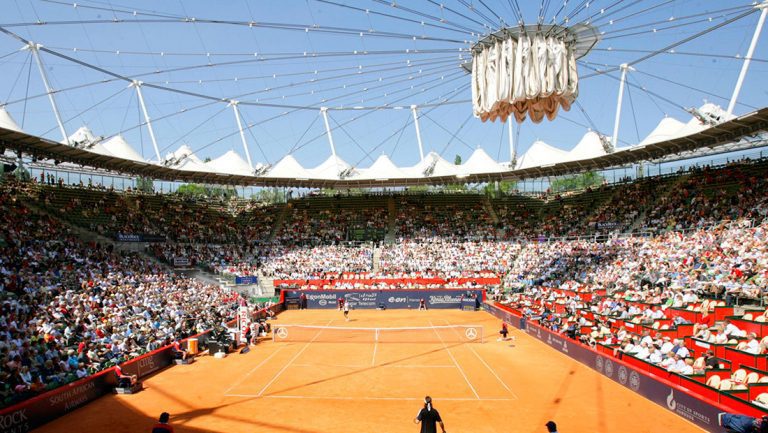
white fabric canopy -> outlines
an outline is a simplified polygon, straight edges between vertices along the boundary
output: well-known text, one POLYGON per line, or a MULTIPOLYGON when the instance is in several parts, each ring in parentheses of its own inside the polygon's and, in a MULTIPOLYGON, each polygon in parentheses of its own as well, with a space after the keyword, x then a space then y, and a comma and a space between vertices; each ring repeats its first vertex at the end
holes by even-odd
POLYGON ((2 107, 0 107, 0 127, 11 130, 19 132, 23 132, 19 126, 16 122, 12 117, 9 112, 2 107))
POLYGON ((449 162, 433 151, 427 154, 424 159, 414 166, 401 169, 410 177, 426 177, 449 176, 455 175, 458 171, 458 166, 455 165, 449 162))
POLYGON ((253 170, 243 158, 233 150, 229 150, 224 154, 217 158, 205 163, 205 165, 215 172, 242 175, 253 175, 253 170))
POLYGON ((643 145, 665 141, 678 136, 685 126, 685 124, 671 117, 666 117, 661 120, 654 130, 638 144, 643 145))
POLYGON ((568 160, 568 152, 550 145, 537 139, 531 146, 522 156, 518 158, 516 169, 521 169, 554 164, 568 160))
POLYGON ((141 162, 146 162, 143 157, 136 152, 131 145, 127 143, 121 135, 117 135, 102 143, 101 142, 103 148, 112 155, 116 157, 141 162))
POLYGON ((574 148, 568 152, 567 161, 575 161, 594 158, 606 155, 607 154, 599 135, 593 131, 588 131, 574 148))
POLYGON ((193 161, 198 164, 203 164, 203 161, 193 153, 193 150, 186 144, 182 144, 176 151, 168 153, 164 159, 169 160, 183 161, 188 159, 193 161))
POLYGON ((327 179, 340 179, 339 175, 341 172, 349 169, 352 166, 337 156, 335 157, 332 155, 322 163, 316 167, 306 170, 312 178, 327 179))
POLYGON ((265 177, 280 178, 309 179, 310 175, 306 169, 299 164, 291 154, 287 155, 272 167, 265 177))
POLYGON ((464 163, 459 166, 457 172, 462 174, 483 173, 487 173, 504 171, 505 168, 494 160, 482 149, 478 147, 464 163))
POLYGON ((360 171, 360 175, 359 178, 364 179, 388 179, 408 177, 406 173, 395 165, 387 155, 380 155, 369 168, 360 171))

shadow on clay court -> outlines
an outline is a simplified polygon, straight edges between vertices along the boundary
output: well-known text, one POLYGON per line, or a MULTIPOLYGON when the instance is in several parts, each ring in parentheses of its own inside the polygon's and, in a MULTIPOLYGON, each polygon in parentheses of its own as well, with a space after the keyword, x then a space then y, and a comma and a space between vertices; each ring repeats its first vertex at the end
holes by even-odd
POLYGON ((444 346, 431 350, 419 353, 398 359, 386 362, 376 365, 363 368, 331 377, 317 380, 300 385, 286 388, 265 394, 268 396, 275 395, 282 392, 297 390, 301 389, 305 387, 319 384, 335 380, 340 378, 349 377, 361 373, 396 364, 400 362, 418 358, 425 355, 436 353, 465 344, 466 343, 456 343, 452 344, 445 344, 444 346))
MULTIPOLYGON (((258 431, 258 427, 274 429, 298 433, 313 433, 313 431, 284 425, 267 422, 263 420, 238 417, 231 414, 221 415, 215 413, 220 409, 241 404, 262 398, 258 396, 244 397, 230 403, 204 408, 197 408, 170 394, 158 386, 152 390, 159 393, 169 399, 177 402, 191 410, 184 412, 172 414, 172 423, 183 425, 190 421, 199 417, 207 416, 224 418, 229 421, 238 421, 254 427, 254 431, 258 431)), ((363 372, 409 360, 418 358, 425 355, 438 352, 465 344, 466 343, 455 343, 430 350, 365 368, 327 378, 314 381, 298 386, 291 387, 265 394, 266 397, 282 392, 300 389, 309 386, 351 376, 363 372)), ((189 429, 185 426, 184 431, 197 432, 202 430, 189 429)))

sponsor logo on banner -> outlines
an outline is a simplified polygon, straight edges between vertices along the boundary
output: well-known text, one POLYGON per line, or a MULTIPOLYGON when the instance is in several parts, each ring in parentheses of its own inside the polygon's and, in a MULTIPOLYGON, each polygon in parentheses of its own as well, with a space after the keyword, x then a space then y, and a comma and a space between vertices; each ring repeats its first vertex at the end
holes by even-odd
POLYGON ((376 307, 378 299, 378 293, 374 291, 369 291, 365 292, 359 292, 345 295, 346 302, 348 302, 351 307, 365 308, 366 307, 376 307))
POLYGON ((320 299, 318 302, 319 305, 322 306, 326 306, 328 302, 328 301, 324 299, 320 299))
POLYGON ((604 373, 607 377, 611 378, 613 376, 614 368, 613 362, 610 360, 605 360, 604 367, 604 373))
POLYGON ((29 430, 28 417, 27 419, 26 409, 21 409, 6 415, 0 416, 0 429, 4 432, 25 432, 29 430))
POLYGON ((89 391, 95 390, 95 382, 90 381, 72 389, 53 396, 49 398, 49 403, 53 406, 63 404, 65 412, 71 410, 90 400, 90 396, 89 391))
POLYGON ((190 261, 189 258, 185 257, 174 257, 173 260, 173 265, 176 267, 185 267, 190 265, 190 261))
POLYGON ((595 359, 595 363, 596 367, 597 370, 602 373, 603 371, 604 361, 602 357, 601 356, 597 356, 595 359))
POLYGON ((709 416, 683 403, 674 397, 674 390, 670 388, 670 392, 666 399, 667 408, 678 415, 695 423, 711 424, 712 420, 709 416))
POLYGON ((636 392, 639 391, 640 387, 640 383, 641 383, 639 374, 636 371, 632 370, 629 375, 629 388, 636 392))
POLYGON ((626 385, 628 378, 628 372, 626 368, 622 365, 620 365, 618 371, 618 378, 619 382, 623 385, 626 385))
POLYGON ((427 302, 431 305, 446 304, 461 304, 461 295, 430 295, 427 302))
POLYGON ((240 329, 240 341, 249 344, 244 340, 246 340, 246 336, 250 323, 250 318, 249 311, 247 306, 241 306, 238 310, 238 322, 240 329))
POLYGON ((677 405, 675 400, 674 397, 674 391, 670 388, 670 393, 666 400, 667 404, 667 406, 671 411, 675 411, 677 405))
POLYGON ((138 372, 139 376, 147 375, 159 369, 160 365, 155 362, 155 358, 152 356, 148 356, 138 360, 138 372))

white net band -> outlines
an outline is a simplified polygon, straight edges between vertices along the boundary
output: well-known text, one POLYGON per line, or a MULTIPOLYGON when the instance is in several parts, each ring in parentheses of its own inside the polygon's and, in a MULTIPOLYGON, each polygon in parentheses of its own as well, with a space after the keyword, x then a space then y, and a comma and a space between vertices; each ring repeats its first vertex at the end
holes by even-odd
POLYGON ((423 327, 380 328, 332 327, 326 326, 291 325, 278 325, 273 327, 273 340, 279 342, 321 342, 344 343, 452 343, 483 342, 483 327, 479 325, 454 325, 423 327))

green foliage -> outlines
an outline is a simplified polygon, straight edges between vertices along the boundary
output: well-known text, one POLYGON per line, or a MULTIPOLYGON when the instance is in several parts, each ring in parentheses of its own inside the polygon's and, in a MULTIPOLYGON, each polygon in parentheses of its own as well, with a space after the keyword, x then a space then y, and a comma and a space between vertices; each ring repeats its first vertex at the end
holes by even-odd
POLYGON ((454 159, 454 165, 461 165, 462 161, 462 157, 458 154, 457 153, 454 159))
POLYGON ((586 189, 590 187, 596 187, 602 185, 604 181, 603 176, 596 172, 591 171, 590 171, 576 175, 563 177, 553 180, 550 185, 552 192, 560 192, 586 189))
POLYGON ((154 193, 154 184, 152 178, 141 177, 136 178, 136 190, 146 193, 154 193))
POLYGON ((254 200, 266 203, 284 203, 286 199, 285 189, 281 188, 273 187, 275 188, 262 188, 257 191, 252 197, 254 200))
POLYGON ((500 181, 498 182, 490 182, 486 184, 482 189, 485 194, 492 197, 498 197, 509 194, 516 189, 517 185, 517 181, 500 181))
POLYGON ((237 193, 235 189, 233 189, 195 184, 183 184, 177 189, 176 194, 177 194, 189 197, 200 198, 227 198, 236 197, 237 193))

